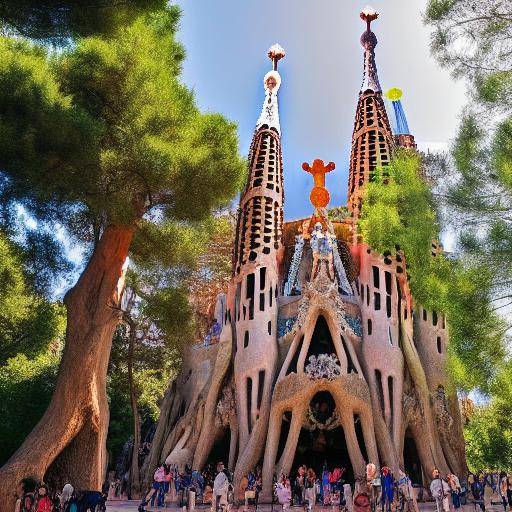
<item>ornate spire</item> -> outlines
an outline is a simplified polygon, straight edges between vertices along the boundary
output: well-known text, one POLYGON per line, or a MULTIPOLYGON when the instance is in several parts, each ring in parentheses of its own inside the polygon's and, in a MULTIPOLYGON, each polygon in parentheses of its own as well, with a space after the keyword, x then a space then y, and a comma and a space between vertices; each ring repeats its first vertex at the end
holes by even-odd
POLYGON ((264 126, 270 129, 274 128, 280 135, 280 128, 278 106, 277 94, 281 84, 281 77, 277 69, 278 63, 280 59, 285 57, 286 54, 284 50, 279 44, 276 43, 269 48, 267 55, 273 64, 273 69, 266 74, 263 81, 264 88, 266 94, 261 113, 256 125, 257 130, 264 126))
POLYGON ((360 16, 362 20, 366 22, 367 26, 366 30, 361 36, 360 40, 361 44, 365 50, 364 57, 364 69, 363 82, 361 88, 361 94, 368 90, 375 92, 382 92, 382 90, 379 82, 375 60, 375 47, 377 46, 378 42, 376 35, 371 30, 371 22, 377 19, 379 15, 372 7, 368 6, 361 11, 360 16))
POLYGON ((377 38, 371 30, 371 22, 377 19, 379 15, 372 7, 366 7, 360 14, 361 19, 366 22, 367 28, 361 37, 361 43, 364 48, 364 74, 363 83, 359 95, 353 134, 349 176, 348 207, 352 213, 354 221, 354 233, 357 229, 357 220, 361 206, 364 186, 371 181, 377 171, 390 163, 392 148, 394 142, 382 95, 382 90, 378 78, 374 50, 377 44, 377 38))

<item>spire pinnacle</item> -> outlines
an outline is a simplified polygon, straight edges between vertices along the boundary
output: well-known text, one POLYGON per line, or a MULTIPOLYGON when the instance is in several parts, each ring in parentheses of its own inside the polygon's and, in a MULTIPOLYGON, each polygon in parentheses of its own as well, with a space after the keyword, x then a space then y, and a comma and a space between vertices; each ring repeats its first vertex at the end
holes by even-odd
POLYGON ((277 69, 278 61, 286 56, 286 51, 278 44, 276 43, 269 48, 267 55, 272 61, 273 65, 273 69, 266 74, 263 80, 263 84, 265 92, 265 98, 260 116, 257 122, 256 129, 263 127, 276 130, 280 135, 280 129, 278 107, 277 94, 281 84, 281 77, 277 69))
POLYGON ((377 19, 380 14, 371 7, 367 6, 361 11, 360 16, 362 20, 366 22, 367 26, 366 30, 361 36, 360 41, 365 51, 364 56, 364 75, 361 89, 361 93, 369 90, 375 93, 381 93, 382 91, 378 78, 375 60, 375 54, 374 50, 378 43, 377 37, 375 35, 371 30, 371 22, 377 19))
POLYGON ((286 52, 285 51, 278 43, 274 43, 269 49, 267 54, 269 58, 270 60, 271 58, 273 65, 273 70, 277 72, 278 61, 286 56, 286 52))

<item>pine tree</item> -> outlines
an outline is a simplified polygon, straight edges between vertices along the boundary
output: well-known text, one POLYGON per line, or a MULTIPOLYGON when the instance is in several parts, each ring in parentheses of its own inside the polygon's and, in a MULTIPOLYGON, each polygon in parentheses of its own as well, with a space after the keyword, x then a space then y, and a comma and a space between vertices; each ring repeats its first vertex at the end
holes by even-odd
POLYGON ((245 167, 238 154, 236 127, 217 114, 201 114, 195 105, 192 93, 178 81, 184 50, 174 39, 180 11, 172 7, 136 17, 131 24, 118 27, 113 34, 82 38, 64 52, 51 52, 22 38, 0 38, 0 164, 5 217, 20 204, 35 218, 64 225, 76 240, 90 245, 90 257, 75 286, 66 294, 67 320, 66 341, 54 395, 46 413, 18 450, 1 470, 0 509, 11 507, 11 493, 20 479, 30 474, 40 479, 56 475, 80 488, 97 489, 101 485, 105 463, 105 441, 108 425, 108 407, 106 395, 106 374, 113 334, 121 319, 120 302, 124 269, 128 255, 168 263, 173 257, 172 247, 182 243, 189 226, 207 217, 213 209, 228 202, 239 188, 245 167))

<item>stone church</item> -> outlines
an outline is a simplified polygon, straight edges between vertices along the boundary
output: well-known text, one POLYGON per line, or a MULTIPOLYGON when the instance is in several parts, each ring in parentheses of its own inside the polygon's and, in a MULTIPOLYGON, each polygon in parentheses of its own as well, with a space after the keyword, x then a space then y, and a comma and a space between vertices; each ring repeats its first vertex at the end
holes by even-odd
MULTIPOLYGON (((467 471, 459 405, 455 394, 450 394, 445 367, 448 325, 443 315, 414 303, 409 290, 404 257, 378 254, 365 244, 359 236, 357 226, 365 184, 371 180, 377 169, 389 165, 396 147, 415 148, 414 136, 410 134, 398 98, 393 103, 397 129, 392 131, 378 77, 375 56, 377 38, 370 25, 379 15, 369 7, 359 14, 367 26, 360 39, 364 50, 363 83, 358 97, 350 158, 347 207, 328 210, 329 194, 325 187, 325 173, 333 171, 335 165, 317 160, 302 166, 313 177, 311 217, 288 222, 283 221, 284 186, 278 101, 281 78, 277 67, 286 52, 277 44, 267 52, 273 66, 263 79, 265 98, 249 151, 249 175, 240 200, 233 253, 233 274, 226 293, 218 297, 212 331, 205 339, 187 348, 180 375, 169 385, 147 464, 152 468, 163 461, 199 469, 222 459, 234 473, 234 484, 258 464, 263 470, 263 497, 270 497, 274 474, 292 474, 301 463, 317 468, 346 466, 349 481, 363 475, 366 462, 408 471, 414 483, 427 484, 433 467, 463 476, 467 471)), ((442 249, 433 242, 432 258, 442 249)))

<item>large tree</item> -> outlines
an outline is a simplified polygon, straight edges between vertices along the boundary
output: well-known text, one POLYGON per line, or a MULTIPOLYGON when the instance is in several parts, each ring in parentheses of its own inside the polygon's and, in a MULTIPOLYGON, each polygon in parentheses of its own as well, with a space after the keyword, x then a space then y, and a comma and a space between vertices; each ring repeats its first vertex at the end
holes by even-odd
POLYGON ((239 188, 245 167, 238 154, 236 127, 217 114, 201 114, 195 105, 193 95, 178 80, 184 49, 174 40, 179 11, 171 6, 159 12, 139 16, 107 37, 80 38, 70 50, 56 54, 17 38, 0 38, 0 166, 6 215, 20 204, 36 218, 63 224, 74 238, 90 244, 90 257, 75 286, 66 294, 67 320, 66 341, 53 399, 41 420, 7 464, 0 469, 0 503, 3 511, 11 506, 11 492, 20 478, 31 474, 41 479, 46 475, 73 482, 76 488, 99 488, 105 465, 105 440, 108 424, 108 408, 105 390, 107 368, 113 334, 121 318, 120 305, 123 272, 128 255, 159 259, 165 264, 172 256, 172 250, 163 255, 158 247, 172 247, 172 240, 189 224, 207 217, 212 209, 229 201, 239 188))
POLYGON ((511 311, 512 295, 512 67, 512 4, 503 0, 429 0, 426 12, 426 21, 432 28, 432 51, 440 63, 451 71, 455 79, 466 79, 469 88, 468 103, 452 148, 450 158, 441 169, 439 192, 446 205, 446 220, 460 230, 460 248, 492 271, 495 308, 502 311, 511 311))

